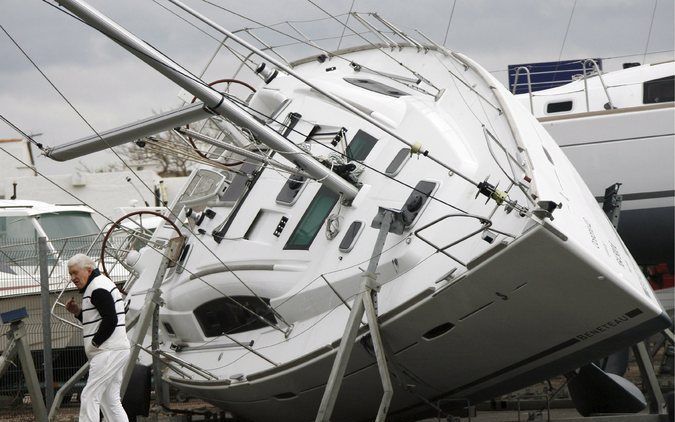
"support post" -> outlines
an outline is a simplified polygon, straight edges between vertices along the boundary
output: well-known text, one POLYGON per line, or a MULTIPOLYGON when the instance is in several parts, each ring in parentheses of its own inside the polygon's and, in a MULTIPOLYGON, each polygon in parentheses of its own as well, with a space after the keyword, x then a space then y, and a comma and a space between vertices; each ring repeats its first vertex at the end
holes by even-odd
POLYGON ((375 303, 378 287, 376 283, 377 275, 376 271, 386 238, 396 215, 393 210, 381 210, 383 214, 377 239, 369 263, 367 271, 362 275, 363 279, 360 291, 353 304, 345 329, 322 399, 315 422, 326 422, 330 420, 353 347, 362 317, 365 311, 383 387, 383 394, 377 416, 375 420, 379 422, 385 420, 393 392, 393 390, 378 324, 375 303))
POLYGON ((53 385, 54 387, 53 374, 52 343, 50 313, 51 306, 50 304, 49 273, 47 256, 48 252, 46 237, 38 237, 38 252, 40 273, 41 291, 41 301, 43 344, 43 364, 44 376, 45 398, 45 407, 50 409, 54 398, 54 394, 53 385))
POLYGON ((134 326, 136 330, 131 338, 131 350, 128 362, 123 377, 120 390, 120 396, 123 397, 126 391, 145 337, 150 326, 156 309, 162 304, 161 293, 160 287, 164 278, 167 269, 175 263, 185 242, 185 236, 178 236, 168 240, 167 245, 156 274, 151 288, 147 291, 144 303, 143 310, 134 326))
POLYGON ((21 362, 21 366, 31 399, 31 405, 37 421, 43 422, 47 422, 48 417, 34 364, 28 345, 24 343, 23 338, 26 333, 23 321, 19 320, 11 323, 9 334, 14 341, 16 352, 21 362))
POLYGON ((155 393, 156 400, 159 405, 168 404, 168 397, 166 386, 162 379, 161 372, 161 365, 159 353, 159 307, 155 306, 153 313, 152 328, 152 342, 151 346, 153 359, 153 369, 152 369, 155 393))
POLYGON ((649 353, 644 342, 640 342, 633 346, 633 352, 640 370, 641 376, 643 380, 643 385, 647 391, 649 398, 649 408, 650 414, 666 414, 665 401, 656 377, 649 353))

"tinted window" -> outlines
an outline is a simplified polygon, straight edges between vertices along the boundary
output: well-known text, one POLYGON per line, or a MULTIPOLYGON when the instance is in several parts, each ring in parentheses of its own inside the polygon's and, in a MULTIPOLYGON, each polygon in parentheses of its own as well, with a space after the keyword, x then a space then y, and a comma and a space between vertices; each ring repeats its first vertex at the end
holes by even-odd
POLYGON ((573 105, 572 101, 565 101, 563 102, 549 103, 547 106, 546 112, 549 113, 556 113, 570 111, 572 110, 572 105, 573 105))
POLYGON ((297 249, 301 250, 308 249, 331 211, 338 200, 338 195, 323 185, 315 196, 290 237, 284 248, 285 249, 297 249))
POLYGON ((79 212, 60 212, 62 213, 45 214, 38 216, 38 221, 50 240, 59 239, 70 237, 80 236, 96 234, 100 231, 89 213, 79 212))
POLYGON ((643 103, 646 104, 666 102, 671 102, 675 100, 675 75, 645 82, 643 86, 643 103))
POLYGON ((269 300, 263 298, 264 304, 259 298, 251 296, 231 296, 230 298, 224 297, 216 299, 201 305, 195 309, 194 314, 198 321, 206 337, 214 337, 223 334, 233 334, 248 331, 268 326, 258 318, 256 314, 262 316, 271 323, 276 323, 276 319, 267 305, 269 305, 269 300))
POLYGON ((350 161, 353 160, 362 161, 366 158, 373 148, 378 139, 361 130, 359 130, 353 138, 349 144, 347 150, 347 156, 350 161))

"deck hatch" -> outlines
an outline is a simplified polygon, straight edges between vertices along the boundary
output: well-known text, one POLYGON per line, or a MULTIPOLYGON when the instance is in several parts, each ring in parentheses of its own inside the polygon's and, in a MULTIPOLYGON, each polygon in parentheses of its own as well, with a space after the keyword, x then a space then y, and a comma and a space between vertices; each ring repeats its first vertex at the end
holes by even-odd
POLYGON ((408 95, 407 93, 387 85, 380 82, 369 79, 361 78, 342 78, 347 82, 351 84, 370 91, 389 96, 394 97, 399 97, 408 95))
POLYGON ((399 150, 399 151, 391 162, 385 170, 385 174, 392 177, 397 175, 411 156, 410 149, 408 148, 403 148, 399 150))
POLYGON ((339 251, 344 253, 348 253, 352 250, 362 231, 364 225, 362 221, 353 221, 350 225, 345 234, 339 246, 339 251))

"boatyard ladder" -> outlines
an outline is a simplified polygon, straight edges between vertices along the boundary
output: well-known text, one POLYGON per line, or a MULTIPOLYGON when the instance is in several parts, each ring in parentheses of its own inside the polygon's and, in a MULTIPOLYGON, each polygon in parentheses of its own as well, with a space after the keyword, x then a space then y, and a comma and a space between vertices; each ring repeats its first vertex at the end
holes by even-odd
POLYGON ((324 393, 315 422, 329 422, 354 344, 363 315, 365 313, 383 387, 383 394, 377 416, 375 421, 384 421, 386 417, 393 393, 393 389, 378 323, 375 305, 378 290, 376 270, 383 250, 386 238, 389 232, 401 233, 404 225, 401 213, 396 210, 381 208, 371 226, 380 230, 369 263, 367 271, 363 273, 361 287, 352 307, 349 317, 324 393))

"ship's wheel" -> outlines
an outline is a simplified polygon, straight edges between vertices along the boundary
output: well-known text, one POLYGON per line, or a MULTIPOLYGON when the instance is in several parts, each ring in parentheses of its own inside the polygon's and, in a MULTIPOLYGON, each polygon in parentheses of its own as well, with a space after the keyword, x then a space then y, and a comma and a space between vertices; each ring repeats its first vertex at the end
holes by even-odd
POLYGON ((149 210, 141 210, 128 213, 112 223, 102 240, 100 259, 101 268, 104 275, 111 278, 111 272, 118 263, 129 270, 126 260, 131 252, 136 252, 144 246, 150 244, 154 230, 164 224, 169 224, 180 237, 181 233, 177 225, 167 217, 158 212, 149 210), (111 263, 112 265, 109 272, 106 262, 111 263), (158 218, 163 221, 159 224, 155 224, 158 218))

